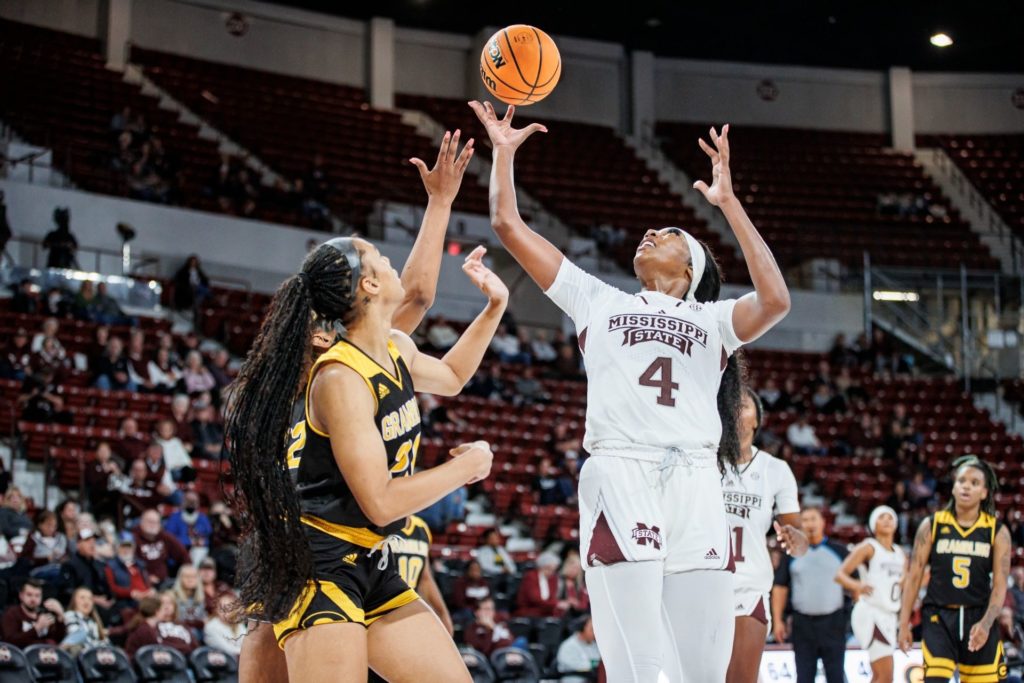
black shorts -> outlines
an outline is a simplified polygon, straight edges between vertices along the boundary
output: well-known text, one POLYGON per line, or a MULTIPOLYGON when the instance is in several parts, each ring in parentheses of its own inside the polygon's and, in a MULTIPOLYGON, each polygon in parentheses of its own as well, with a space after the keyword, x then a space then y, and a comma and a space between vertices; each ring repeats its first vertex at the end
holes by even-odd
POLYGON ((319 624, 336 623, 356 623, 368 626, 385 615, 418 599, 418 594, 408 586, 400 574, 396 562, 392 558, 383 570, 378 565, 382 558, 381 550, 371 554, 368 548, 332 536, 317 529, 307 528, 307 536, 311 542, 317 579, 310 582, 306 591, 300 596, 288 618, 273 625, 278 643, 283 649, 285 639, 293 633, 319 624))
POLYGON ((1007 670, 998 624, 993 624, 987 642, 979 651, 971 652, 968 648, 971 627, 983 617, 987 607, 963 607, 961 620, 961 608, 945 608, 925 606, 922 615, 922 646, 926 679, 937 678, 947 681, 952 678, 954 670, 958 668, 961 683, 998 683, 1006 678, 1007 670))

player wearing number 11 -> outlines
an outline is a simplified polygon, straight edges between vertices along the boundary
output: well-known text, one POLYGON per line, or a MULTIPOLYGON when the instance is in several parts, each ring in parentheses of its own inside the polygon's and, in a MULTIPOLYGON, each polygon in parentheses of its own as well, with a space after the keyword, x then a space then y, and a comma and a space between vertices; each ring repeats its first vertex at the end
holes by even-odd
POLYGON ((516 149, 543 125, 512 128, 513 107, 500 119, 489 103, 471 102, 471 106, 486 129, 494 152, 490 186, 492 226, 505 247, 539 286, 575 322, 588 376, 585 447, 592 455, 580 473, 580 552, 584 563, 596 635, 609 680, 654 682, 664 671, 670 681, 723 681, 729 661, 734 627, 729 529, 722 498, 721 469, 734 469, 739 447, 737 420, 742 396, 735 351, 778 323, 790 309, 789 293, 777 264, 733 193, 729 165, 729 127, 710 131, 711 144, 698 141, 712 162, 713 184, 694 184, 710 203, 721 210, 736 235, 756 291, 737 299, 719 300, 721 275, 710 249, 680 228, 649 229, 638 244, 633 265, 643 290, 632 296, 580 270, 546 239, 526 225, 517 210, 512 166, 516 149))

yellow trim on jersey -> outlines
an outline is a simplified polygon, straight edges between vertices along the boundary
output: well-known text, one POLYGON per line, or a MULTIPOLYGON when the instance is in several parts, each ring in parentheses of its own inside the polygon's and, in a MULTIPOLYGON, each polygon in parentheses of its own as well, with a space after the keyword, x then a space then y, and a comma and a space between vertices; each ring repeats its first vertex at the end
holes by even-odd
POLYGON ((422 527, 427 535, 427 542, 429 546, 433 544, 432 533, 426 522, 421 518, 415 515, 410 515, 406 526, 402 529, 402 533, 407 536, 410 536, 415 531, 416 527, 422 527))
POLYGON ((942 667, 936 667, 925 665, 925 678, 931 678, 933 677, 945 679, 952 679, 954 672, 953 670, 942 667))
POLYGON ((372 610, 366 612, 365 623, 368 627, 375 621, 400 608, 415 601, 420 599, 419 595, 412 589, 408 589, 385 603, 372 610))
POLYGON ((998 673, 982 674, 968 674, 963 672, 961 665, 960 683, 998 683, 1002 680, 998 673))
POLYGON ((976 521, 969 529, 965 530, 960 526, 954 513, 947 510, 943 510, 935 513, 935 520, 933 523, 933 540, 935 535, 935 527, 936 523, 950 524, 963 538, 970 536, 975 530, 990 527, 994 530, 996 525, 996 518, 988 513, 982 511, 976 521))
POLYGON ((921 644, 922 650, 922 654, 925 665, 928 669, 935 667, 949 670, 949 676, 951 676, 956 664, 953 659, 933 656, 923 640, 921 644))
POLYGON ((304 523, 328 535, 365 548, 369 549, 378 543, 384 540, 384 537, 364 527, 351 527, 329 522, 320 518, 308 515, 304 515, 299 519, 304 523))

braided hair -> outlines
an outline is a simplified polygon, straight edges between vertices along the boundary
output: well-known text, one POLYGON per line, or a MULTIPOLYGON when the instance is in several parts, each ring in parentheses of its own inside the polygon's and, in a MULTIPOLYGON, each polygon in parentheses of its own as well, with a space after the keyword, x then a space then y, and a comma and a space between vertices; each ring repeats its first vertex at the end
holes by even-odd
POLYGON ((287 616, 313 576, 312 554, 300 517, 300 501, 285 461, 292 408, 302 391, 300 380, 312 359, 312 332, 323 320, 351 324, 357 315, 356 288, 359 275, 357 250, 350 240, 332 240, 313 251, 305 260, 299 273, 285 280, 275 294, 260 330, 238 376, 226 422, 226 436, 235 486, 234 503, 240 515, 243 536, 238 564, 246 569, 239 573, 240 604, 249 608, 248 616, 277 622, 287 616))
MULTIPOLYGON (((981 510, 989 515, 996 516, 996 503, 995 498, 999 488, 998 478, 991 465, 972 453, 953 460, 952 467, 955 476, 959 470, 965 467, 973 467, 982 473, 988 494, 985 499, 981 501, 981 510)), ((955 497, 951 496, 945 509, 955 514, 955 497)))
MULTIPOLYGON (((736 351, 728 359, 722 376, 717 398, 718 410, 722 427, 722 432, 718 452, 719 468, 724 472, 726 468, 735 470, 737 461, 740 456, 740 441, 739 418, 745 368, 741 352, 736 351)), ((702 303, 717 301, 720 296, 723 277, 720 265, 709 247, 701 241, 706 258, 705 271, 694 293, 695 300, 702 303)))

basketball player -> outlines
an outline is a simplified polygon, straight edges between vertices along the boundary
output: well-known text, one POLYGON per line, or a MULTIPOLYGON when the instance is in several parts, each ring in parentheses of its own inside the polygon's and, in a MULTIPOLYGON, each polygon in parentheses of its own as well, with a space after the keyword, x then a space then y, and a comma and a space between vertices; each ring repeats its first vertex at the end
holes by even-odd
POLYGON ((868 654, 872 672, 872 683, 892 683, 894 670, 893 655, 895 645, 902 584, 907 562, 906 554, 895 541, 898 519, 896 512, 890 506, 876 507, 869 515, 868 528, 874 536, 861 541, 846 558, 836 575, 836 581, 851 593, 856 602, 851 615, 851 627, 858 642, 868 654), (856 581, 851 574, 859 569, 861 579, 856 581))
POLYGON ((790 306, 788 291, 778 266, 731 189, 728 129, 710 131, 713 146, 699 142, 712 161, 713 184, 694 183, 711 204, 721 208, 741 246, 756 291, 737 300, 718 301, 722 276, 709 249, 680 228, 649 229, 636 250, 633 266, 644 290, 632 296, 588 275, 564 257, 561 251, 526 225, 518 213, 513 178, 514 152, 529 136, 545 127, 535 123, 519 130, 512 128, 513 106, 500 120, 489 103, 470 105, 486 129, 492 145, 491 221, 501 242, 537 284, 575 322, 589 377, 584 447, 593 455, 583 467, 579 486, 581 546, 597 639, 611 681, 656 681, 664 665, 671 681, 722 681, 726 676, 734 628, 729 529, 723 504, 719 463, 732 469, 739 452, 737 424, 741 391, 735 350, 758 337, 784 317, 790 306))
POLYGON ((732 535, 732 551, 735 564, 734 585, 735 635, 726 679, 727 683, 757 683, 761 659, 770 624, 769 596, 772 588, 774 571, 765 538, 773 527, 786 553, 799 557, 807 552, 808 540, 797 526, 801 522, 797 483, 788 463, 752 446, 763 419, 763 410, 759 396, 748 386, 744 386, 740 415, 740 454, 735 470, 727 470, 723 476, 723 495, 732 535))
POLYGON ((926 683, 947 683, 958 669, 961 683, 986 683, 1005 680, 1007 669, 998 627, 992 628, 1004 604, 1010 567, 1011 543, 1009 531, 996 517, 995 498, 999 483, 990 465, 972 454, 954 461, 955 475, 952 496, 946 508, 923 520, 917 531, 903 594, 899 626, 899 645, 906 652, 912 645, 910 618, 925 566, 931 570, 922 609, 922 646, 926 683))
MULTIPOLYGON (((419 172, 428 200, 419 231, 402 271, 401 280, 406 296, 393 315, 392 327, 409 335, 417 328, 434 301, 445 237, 453 201, 457 197, 465 171, 474 153, 474 142, 472 138, 459 150, 461 131, 457 129, 454 133, 446 132, 442 139, 434 166, 428 169, 423 161, 417 158, 409 159, 419 172)), ((284 654, 278 646, 271 624, 250 620, 248 632, 243 640, 238 672, 241 683, 278 683, 288 680, 284 654)), ((315 327, 312 337, 314 356, 319 356, 337 341, 334 326, 321 319, 315 327)), ((435 603, 426 598, 433 608, 435 603)))
POLYGON ((488 305, 442 360, 419 353, 407 335, 389 329, 392 316, 404 293, 397 273, 368 241, 339 237, 319 247, 304 262, 301 273, 287 280, 276 294, 252 353, 243 367, 229 420, 233 472, 251 522, 246 548, 259 562, 249 562, 241 583, 243 604, 256 605, 271 619, 286 656, 290 680, 353 679, 364 676, 368 665, 389 680, 468 681, 468 673, 449 636, 431 611, 405 583, 391 557, 392 533, 403 526, 406 517, 460 486, 488 475, 492 455, 481 441, 454 449, 455 459, 425 472, 413 474, 420 428, 413 386, 444 395, 456 394, 478 366, 507 303, 507 288, 481 263, 479 250, 468 258, 464 269, 488 298, 488 305), (313 316, 345 325, 345 337, 317 359, 309 375, 303 409, 296 416, 273 388, 295 386, 309 348, 313 316), (279 453, 285 434, 291 439, 286 454, 279 453))

